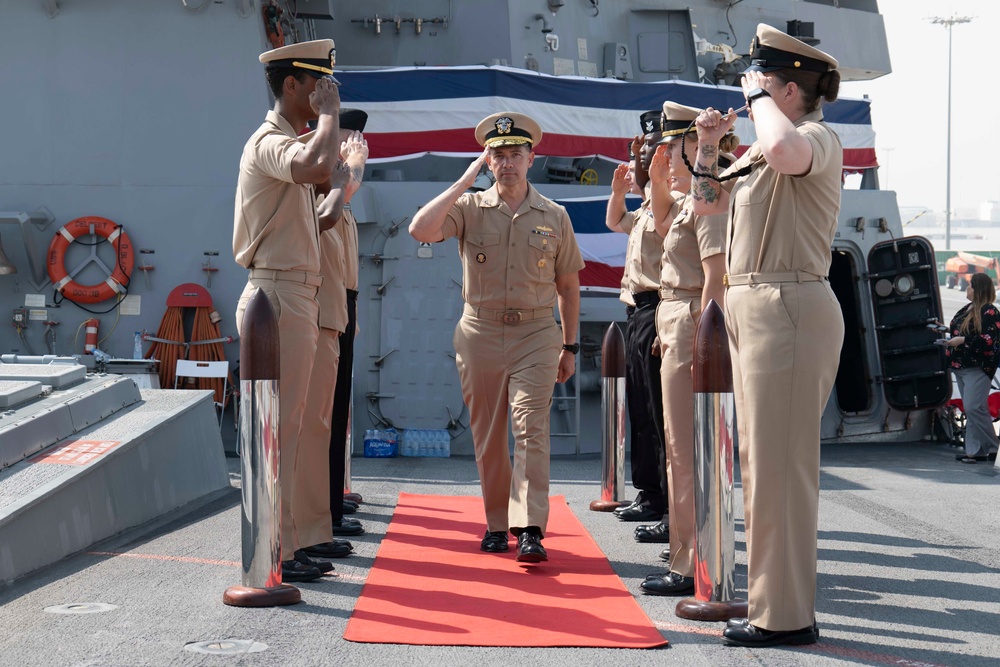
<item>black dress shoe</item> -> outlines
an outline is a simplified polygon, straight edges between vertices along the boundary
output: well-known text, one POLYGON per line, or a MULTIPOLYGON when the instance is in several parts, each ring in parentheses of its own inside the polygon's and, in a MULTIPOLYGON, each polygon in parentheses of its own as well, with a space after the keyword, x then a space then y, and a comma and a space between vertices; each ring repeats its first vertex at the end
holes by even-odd
MULTIPOLYGON (((748 618, 742 617, 744 618, 735 618, 727 620, 727 628, 734 627, 745 627, 750 625, 748 618)), ((816 622, 814 621, 812 627, 817 639, 820 637, 820 631, 816 622)))
POLYGON ((333 523, 332 530, 332 534, 335 536, 339 535, 344 536, 351 536, 364 534, 364 530, 359 521, 347 518, 344 518, 339 521, 333 523))
POLYGON ((723 641, 729 645, 748 647, 763 647, 781 645, 803 645, 816 643, 819 635, 814 624, 798 630, 786 631, 773 631, 757 628, 748 622, 740 625, 728 625, 723 634, 723 641))
POLYGON ((662 522, 647 530, 635 530, 634 540, 641 543, 670 543, 669 530, 669 524, 662 522))
POLYGON ((356 504, 351 503, 347 501, 344 501, 342 507, 342 513, 346 515, 347 514, 353 514, 357 511, 358 507, 356 504))
POLYGON ((334 570, 334 566, 330 561, 313 559, 303 550, 298 550, 294 552, 295 560, 303 565, 316 568, 321 574, 325 574, 334 570))
POLYGON ((534 563, 548 560, 546 551, 541 543, 542 537, 539 533, 524 531, 518 537, 518 552, 516 558, 517 562, 525 562, 534 563))
POLYGON ((631 522, 634 521, 659 521, 662 517, 664 513, 662 510, 658 510, 647 505, 633 505, 622 509, 614 514, 619 520, 631 522))
POLYGON ((319 570, 315 567, 303 564, 294 559, 292 560, 286 560, 281 562, 282 574, 282 582, 303 582, 312 581, 322 576, 319 570))
POLYGON ((352 553, 353 549, 349 542, 340 540, 322 543, 306 547, 301 550, 306 556, 321 558, 343 558, 348 556, 352 553))
POLYGON ((669 562, 670 558, 670 553, 669 548, 660 552, 659 556, 658 556, 660 560, 664 561, 669 562))
POLYGON ((486 531, 480 547, 481 551, 492 553, 502 553, 509 551, 508 534, 506 531, 486 531))
POLYGON ((639 585, 643 593, 655 595, 670 596, 679 596, 692 594, 694 591, 694 577, 686 577, 674 572, 670 572, 661 576, 646 580, 639 585))

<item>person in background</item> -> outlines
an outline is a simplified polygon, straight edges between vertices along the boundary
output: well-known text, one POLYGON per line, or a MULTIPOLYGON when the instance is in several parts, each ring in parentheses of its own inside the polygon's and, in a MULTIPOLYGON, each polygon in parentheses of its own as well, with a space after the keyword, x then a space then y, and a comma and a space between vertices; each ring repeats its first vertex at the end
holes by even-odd
POLYGON ((741 83, 756 133, 756 142, 722 176, 717 176, 720 139, 736 124, 736 113, 705 109, 697 119, 699 142, 692 195, 698 214, 729 213, 725 313, 733 367, 748 566, 748 619, 732 619, 722 634, 726 643, 745 647, 816 643, 818 636, 815 615, 821 417, 836 378, 844 332, 843 314, 828 281, 841 198, 843 148, 835 131, 824 122, 820 103, 837 99, 840 80, 837 59, 766 24, 760 24, 751 46, 751 63, 741 83))
POLYGON ((986 273, 976 273, 971 278, 965 294, 970 302, 956 313, 950 324, 951 338, 947 341, 946 354, 961 395, 966 422, 964 442, 966 453, 955 456, 958 461, 971 464, 996 458, 998 440, 988 408, 988 399, 992 382, 1000 361, 1000 311, 994 303, 996 296, 993 280, 986 273))
POLYGON ((521 113, 501 112, 483 119, 476 128, 476 140, 485 149, 458 181, 419 210, 408 228, 418 242, 438 242, 457 236, 463 267, 463 313, 453 339, 464 399, 469 408, 477 466, 480 473, 487 527, 479 549, 494 553, 508 551, 508 528, 518 539, 518 562, 541 562, 549 558, 542 544, 549 514, 550 416, 554 384, 567 381, 575 371, 579 309, 579 272, 584 266, 568 214, 563 207, 539 194, 526 180, 542 132, 536 121, 521 113), (468 193, 484 162, 496 178, 494 186, 482 192, 468 193), (508 446, 508 410, 513 421, 514 457, 512 466, 508 446), (559 309, 561 328, 552 315, 555 305, 559 309))

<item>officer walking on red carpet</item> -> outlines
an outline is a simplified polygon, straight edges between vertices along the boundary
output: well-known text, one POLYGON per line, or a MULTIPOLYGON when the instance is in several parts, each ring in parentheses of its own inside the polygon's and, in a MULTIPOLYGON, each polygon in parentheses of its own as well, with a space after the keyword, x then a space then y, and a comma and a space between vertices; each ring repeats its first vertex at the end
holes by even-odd
POLYGON ((520 113, 504 112, 489 116, 476 126, 476 139, 485 149, 457 182, 418 211, 408 230, 418 242, 438 242, 457 236, 463 267, 463 297, 466 305, 453 337, 464 399, 468 406, 487 522, 480 548, 488 552, 508 551, 508 528, 518 539, 517 561, 534 562, 548 560, 542 543, 549 514, 549 423, 554 383, 567 381, 574 373, 579 309, 579 272, 584 265, 566 209, 539 194, 526 180, 542 132, 536 121, 520 113), (497 183, 483 192, 468 193, 484 162, 492 172, 497 183), (508 409, 513 422, 514 442, 513 468, 508 448, 508 409), (553 307, 558 306, 562 327, 553 318, 553 307))

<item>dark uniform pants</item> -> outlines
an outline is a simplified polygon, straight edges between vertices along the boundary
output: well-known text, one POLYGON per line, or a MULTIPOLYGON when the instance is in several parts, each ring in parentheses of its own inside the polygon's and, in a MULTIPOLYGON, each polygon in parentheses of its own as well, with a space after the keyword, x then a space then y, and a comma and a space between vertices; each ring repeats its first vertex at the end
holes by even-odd
POLYGON ((827 281, 799 283, 772 283, 728 287, 725 304, 727 328, 730 337, 744 506, 748 569, 748 620, 755 626, 774 631, 797 630, 813 624, 816 583, 821 418, 835 381, 844 333, 843 317, 839 304, 827 281))
POLYGON ((630 423, 631 452, 630 457, 633 485, 640 493, 642 502, 658 511, 666 511, 667 486, 662 397, 660 371, 661 359, 650 352, 657 339, 656 310, 659 297, 654 291, 638 295, 636 308, 630 307, 625 335, 626 357, 626 399, 630 423))
POLYGON ((350 405, 353 374, 353 356, 357 317, 357 291, 348 289, 347 296, 348 321, 345 333, 340 334, 339 340, 340 358, 336 377, 330 438, 329 461, 330 515, 334 523, 341 521, 343 517, 343 506, 345 486, 347 430, 349 426, 350 405))
POLYGON ((477 467, 479 471, 488 531, 503 531, 535 526, 545 532, 549 511, 549 420, 562 337, 560 329, 551 315, 513 325, 466 315, 459 320, 453 340, 464 399, 469 408, 477 467), (513 424, 514 444, 513 468, 508 447, 508 410, 513 424))

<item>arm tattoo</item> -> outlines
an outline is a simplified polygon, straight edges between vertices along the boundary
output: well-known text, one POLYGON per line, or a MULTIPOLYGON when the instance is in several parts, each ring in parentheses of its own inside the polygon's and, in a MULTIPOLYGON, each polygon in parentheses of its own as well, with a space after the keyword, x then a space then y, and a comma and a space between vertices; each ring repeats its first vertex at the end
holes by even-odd
MULTIPOLYGON (((695 175, 692 193, 693 199, 711 204, 719 200, 720 196, 721 184, 717 181, 695 175)), ((700 156, 696 163, 696 171, 705 174, 718 175, 718 147, 713 145, 702 145, 699 150, 700 156)))
POLYGON ((361 165, 354 165, 349 167, 350 171, 352 180, 356 182, 359 186, 361 184, 363 177, 364 171, 364 167, 361 165))

